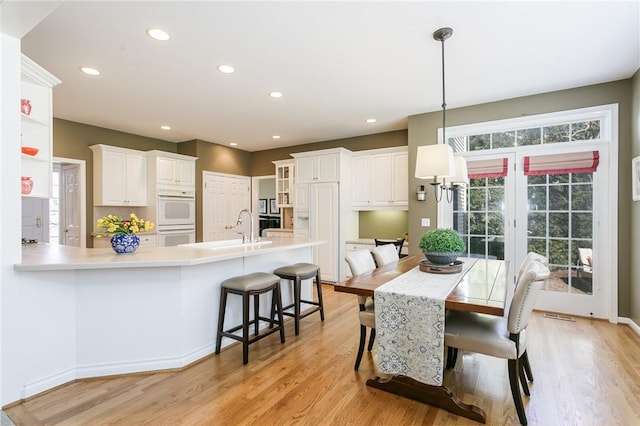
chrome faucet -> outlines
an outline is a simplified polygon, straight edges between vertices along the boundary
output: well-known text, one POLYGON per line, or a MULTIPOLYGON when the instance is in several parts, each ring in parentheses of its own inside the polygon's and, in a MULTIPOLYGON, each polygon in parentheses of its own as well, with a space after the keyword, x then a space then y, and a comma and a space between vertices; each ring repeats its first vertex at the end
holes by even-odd
MULTIPOLYGON (((253 215, 251 211, 247 209, 242 209, 239 214, 237 219, 236 226, 241 225, 243 222, 242 216, 245 212, 249 215, 250 219, 250 238, 249 243, 253 243, 254 241, 254 222, 253 215)), ((237 231, 236 232, 241 234, 242 236, 242 240, 243 244, 247 244, 246 237, 246 233, 237 231)))

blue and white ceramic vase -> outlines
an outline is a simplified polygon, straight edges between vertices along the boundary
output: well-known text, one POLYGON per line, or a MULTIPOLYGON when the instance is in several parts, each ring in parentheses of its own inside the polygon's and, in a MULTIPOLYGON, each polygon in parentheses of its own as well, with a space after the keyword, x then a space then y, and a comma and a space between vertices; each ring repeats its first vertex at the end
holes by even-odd
POLYGON ((114 251, 119 254, 134 253, 138 247, 140 241, 136 234, 116 234, 111 237, 111 245, 114 251))

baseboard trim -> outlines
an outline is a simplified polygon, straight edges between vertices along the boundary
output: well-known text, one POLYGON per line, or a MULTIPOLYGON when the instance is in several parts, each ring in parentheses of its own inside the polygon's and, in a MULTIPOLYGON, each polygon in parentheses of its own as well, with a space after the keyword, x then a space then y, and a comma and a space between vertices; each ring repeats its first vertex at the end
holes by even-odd
POLYGON ((619 317, 617 322, 629 325, 634 332, 639 336, 640 336, 640 325, 636 324, 632 319, 625 317, 619 317))
POLYGON ((24 384, 22 391, 21 398, 23 400, 37 394, 47 391, 75 380, 76 376, 76 370, 72 368, 57 373, 41 379, 30 382, 24 384))

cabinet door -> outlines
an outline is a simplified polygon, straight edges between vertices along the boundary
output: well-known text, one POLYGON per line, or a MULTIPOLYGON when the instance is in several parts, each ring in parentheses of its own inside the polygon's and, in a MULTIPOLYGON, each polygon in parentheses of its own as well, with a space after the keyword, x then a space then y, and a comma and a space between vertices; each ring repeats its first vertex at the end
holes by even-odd
POLYGON ((408 205, 408 153, 396 153, 392 155, 393 167, 393 178, 392 199, 395 205, 408 205))
POLYGON ((383 154, 381 155, 375 155, 371 157, 371 190, 372 196, 371 203, 380 206, 387 206, 392 204, 392 183, 393 177, 391 155, 389 154, 383 154))
POLYGON ((321 155, 316 158, 316 182, 339 182, 339 154, 330 154, 328 155, 321 155))
POLYGON ((127 205, 136 206, 145 206, 147 203, 147 188, 146 181, 147 177, 146 166, 146 158, 143 154, 138 155, 134 154, 126 154, 126 190, 125 201, 127 205))
POLYGON ((102 183, 102 198, 101 202, 97 200, 95 201, 102 205, 125 205, 125 201, 127 196, 127 158, 126 153, 107 150, 102 151, 102 176, 100 176, 102 183))
POLYGON ((310 208, 309 213, 310 237, 324 240, 328 243, 314 247, 314 263, 320 266, 322 280, 334 282, 338 281, 338 249, 339 237, 338 232, 339 228, 338 201, 338 185, 335 183, 322 183, 318 184, 310 185, 310 208))
POLYGON ((294 191, 295 191, 294 196, 294 209, 309 210, 309 184, 296 184, 294 191))
POLYGON ((369 207, 371 200, 371 193, 370 189, 371 185, 370 160, 370 156, 362 156, 352 158, 352 203, 354 207, 369 207))
POLYGON ((312 183, 316 181, 315 168, 315 157, 303 157, 295 159, 295 169, 296 183, 312 183))
POLYGON ((172 158, 164 157, 157 157, 155 161, 156 161, 156 184, 176 185, 176 160, 172 158))
POLYGON ((176 169, 175 173, 177 182, 180 186, 188 186, 195 187, 195 162, 186 160, 176 160, 176 169))

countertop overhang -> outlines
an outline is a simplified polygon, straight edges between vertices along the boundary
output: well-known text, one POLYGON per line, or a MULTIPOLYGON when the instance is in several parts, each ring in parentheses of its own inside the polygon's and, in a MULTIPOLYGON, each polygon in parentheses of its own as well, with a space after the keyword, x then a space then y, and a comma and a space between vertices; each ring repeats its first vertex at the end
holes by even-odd
POLYGON ((140 247, 134 254, 117 254, 110 248, 80 248, 61 245, 38 244, 22 246, 22 262, 14 265, 16 271, 41 271, 97 269, 161 267, 172 266, 190 266, 238 258, 279 252, 298 248, 311 247, 326 243, 326 241, 297 237, 273 237, 266 239, 272 243, 257 245, 239 245, 213 248, 173 247, 140 247))

